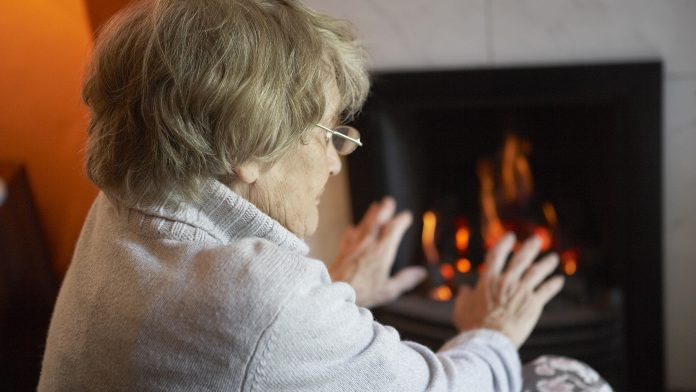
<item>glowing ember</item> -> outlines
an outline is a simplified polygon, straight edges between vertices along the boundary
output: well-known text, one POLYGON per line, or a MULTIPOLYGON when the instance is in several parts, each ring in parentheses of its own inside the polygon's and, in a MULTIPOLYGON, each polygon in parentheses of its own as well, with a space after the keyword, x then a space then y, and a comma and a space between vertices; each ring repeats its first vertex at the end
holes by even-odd
POLYGON ((447 301, 451 299, 453 294, 451 289, 446 285, 442 285, 432 290, 430 295, 432 299, 440 301, 447 301))
POLYGON ((455 242, 457 250, 461 253, 464 253, 467 249, 469 245, 470 233, 469 229, 466 227, 461 227, 456 231, 455 238, 455 242))
POLYGON ((422 247, 429 264, 436 264, 439 260, 439 255, 435 243, 435 230, 437 222, 437 217, 433 212, 429 211, 423 215, 422 247))
POLYGON ((571 276, 575 274, 577 270, 577 265, 575 261, 570 261, 568 262, 563 265, 564 272, 566 275, 571 276))
POLYGON ((470 261, 468 259, 464 258, 460 258, 456 263, 456 270, 462 273, 466 273, 470 271, 472 266, 470 261))
POLYGON ((570 276, 574 275, 577 271, 578 266, 579 252, 575 249, 571 249, 565 251, 561 253, 561 257, 560 257, 563 270, 566 275, 570 276))
POLYGON ((443 278, 447 281, 451 280, 454 276, 455 272, 454 267, 450 264, 441 264, 440 267, 440 272, 443 278))

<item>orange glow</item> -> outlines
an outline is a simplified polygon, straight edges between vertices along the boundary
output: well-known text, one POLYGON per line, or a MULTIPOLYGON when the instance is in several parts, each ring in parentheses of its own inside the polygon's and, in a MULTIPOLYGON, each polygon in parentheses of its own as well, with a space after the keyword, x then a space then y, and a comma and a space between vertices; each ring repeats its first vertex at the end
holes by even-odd
POLYGON ((456 268, 458 272, 464 273, 469 272, 471 269, 471 263, 468 259, 464 258, 460 258, 456 263, 456 268))
POLYGON ((453 294, 451 289, 446 285, 442 285, 432 290, 430 295, 432 299, 439 301, 447 301, 451 299, 453 294))
POLYGON ((525 200, 530 196, 533 189, 533 180, 530 167, 527 158, 527 152, 523 143, 517 136, 509 134, 505 138, 502 152, 501 173, 501 178, 503 194, 507 202, 512 202, 521 200, 525 200))
POLYGON ((434 238, 435 236, 435 230, 437 222, 437 216, 431 211, 427 211, 423 216, 422 246, 428 263, 435 264, 439 262, 439 255, 436 247, 434 238))
POLYGON ((553 240, 552 234, 551 234, 550 230, 544 227, 538 226, 533 229, 534 236, 535 235, 541 239, 541 251, 548 251, 551 247, 553 240))
POLYGON ((468 249, 470 237, 470 230, 466 227, 460 227, 456 232, 455 239, 456 247, 460 253, 464 253, 468 249))
POLYGON ((543 213, 548 224, 551 228, 555 228, 557 224, 558 220, 557 215, 555 208, 552 203, 547 201, 548 202, 543 203, 542 207, 543 213))
POLYGON ((570 261, 566 263, 565 263, 563 267, 564 271, 566 275, 571 276, 575 274, 577 270, 577 265, 575 261, 570 261))
MULTIPOLYGON (((80 98, 83 72, 92 47, 91 30, 85 12, 85 2, 81 0, 56 1, 3 1, 0 19, 0 36, 5 37, 0 43, 0 125, 0 161, 22 163, 25 167, 43 235, 46 241, 55 275, 60 278, 68 268, 76 242, 88 211, 97 194, 97 189, 86 177, 84 171, 84 151, 88 113, 80 98)), ((26 277, 36 279, 39 275, 26 277)))
POLYGON ((579 253, 577 249, 571 249, 565 251, 561 253, 561 262, 563 270, 566 275, 571 276, 576 273, 578 267, 578 263, 579 253))
POLYGON ((454 268, 451 264, 441 264, 440 267, 440 272, 443 278, 447 281, 451 280, 454 276, 455 273, 454 268))
POLYGON ((495 188, 493 178, 493 170, 491 164, 486 161, 479 162, 477 171, 480 183, 480 198, 482 210, 482 226, 484 241, 484 247, 488 249, 492 248, 498 240, 504 236, 505 230, 499 218, 494 194, 495 188))

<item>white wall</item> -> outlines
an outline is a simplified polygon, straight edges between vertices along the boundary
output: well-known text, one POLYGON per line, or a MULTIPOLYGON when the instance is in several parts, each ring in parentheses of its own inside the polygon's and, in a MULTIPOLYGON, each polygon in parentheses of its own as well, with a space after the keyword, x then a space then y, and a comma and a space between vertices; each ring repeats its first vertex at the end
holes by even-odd
MULTIPOLYGON (((664 106, 664 270, 667 374, 668 388, 696 390, 696 256, 696 0, 355 0, 305 0, 312 8, 352 21, 360 32, 371 56, 373 70, 469 67, 520 64, 595 62, 659 57, 665 63, 664 106)), ((309 241, 317 257, 330 261, 341 228, 348 224, 350 215, 346 176, 342 175, 332 180, 322 203, 322 221, 319 233, 309 241)))

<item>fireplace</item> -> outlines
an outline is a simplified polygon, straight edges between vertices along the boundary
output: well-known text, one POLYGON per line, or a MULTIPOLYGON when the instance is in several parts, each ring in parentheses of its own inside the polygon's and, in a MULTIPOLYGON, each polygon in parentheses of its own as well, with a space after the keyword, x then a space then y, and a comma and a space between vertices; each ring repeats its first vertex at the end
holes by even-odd
POLYGON ((567 275, 565 290, 548 305, 535 331, 519 353, 524 361, 545 353, 574 356, 597 368, 618 390, 663 390, 661 190, 661 97, 662 69, 659 62, 387 73, 375 74, 373 92, 355 125, 363 132, 365 147, 350 156, 348 164, 354 213, 360 217, 372 201, 386 194, 393 195, 401 208, 409 208, 417 219, 400 247, 394 270, 418 263, 429 267, 430 280, 395 302, 374 311, 377 319, 398 329, 404 338, 418 341, 435 349, 456 333, 449 320, 452 304, 450 300, 459 284, 474 284, 485 252, 504 231, 515 231, 521 239, 534 233, 544 239, 544 252, 559 252, 562 262, 558 272, 567 275))

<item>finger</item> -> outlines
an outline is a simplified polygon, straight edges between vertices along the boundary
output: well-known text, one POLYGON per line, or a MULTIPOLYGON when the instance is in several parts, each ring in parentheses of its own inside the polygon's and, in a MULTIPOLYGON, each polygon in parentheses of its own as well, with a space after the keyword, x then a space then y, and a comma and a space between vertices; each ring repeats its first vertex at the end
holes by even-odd
POLYGON ((544 283, 536 290, 535 295, 536 300, 543 306, 561 290, 564 285, 565 280, 563 276, 558 275, 550 279, 544 283))
POLYGON ((427 275, 425 267, 413 266, 412 267, 408 267, 401 270, 393 277, 387 281, 387 289, 390 294, 391 299, 395 299, 403 293, 412 289, 425 279, 427 275))
POLYGON ((532 263, 539 253, 541 249, 541 239, 537 236, 533 236, 525 241, 520 249, 513 256, 506 270, 506 279, 510 281, 517 281, 532 263))
POLYGON ((499 275, 502 270, 506 260, 513 248, 515 243, 515 235, 512 233, 508 233, 487 253, 485 264, 485 275, 490 276, 499 275))
POLYGON ((393 198, 389 197, 385 197, 379 202, 373 203, 373 205, 360 223, 359 234, 360 237, 376 237, 381 227, 389 221, 394 214, 396 209, 396 204, 393 198))
POLYGON ((339 253, 346 250, 352 246, 355 242, 356 238, 356 228, 353 226, 348 226, 343 232, 340 239, 339 245, 339 249, 340 249, 339 253))
POLYGON ((394 263, 397 251, 402 238, 405 232, 412 223, 412 214, 406 210, 400 213, 384 226, 380 234, 379 239, 375 243, 379 249, 381 261, 379 267, 382 271, 388 271, 394 263))
POLYGON ((400 243, 406 231, 411 225, 413 221, 412 214, 408 211, 402 211, 387 223, 384 226, 380 234, 379 240, 387 246, 396 249, 400 243))
POLYGON ((391 197, 387 196, 386 195, 378 206, 378 211, 372 229, 374 230, 378 230, 391 219, 394 215, 396 211, 396 201, 391 197))
POLYGON ((366 231, 366 227, 372 224, 371 222, 374 221, 376 214, 378 210, 378 202, 372 202, 360 221, 357 226, 356 229, 359 234, 366 231))
POLYGON ((546 256, 536 263, 526 271, 522 280, 522 284, 529 289, 533 290, 553 272, 559 263, 559 259, 557 254, 553 253, 546 256))
POLYGON ((458 292, 456 301, 458 302, 461 301, 465 301, 473 292, 473 290, 471 286, 466 285, 462 285, 458 287, 458 292))

